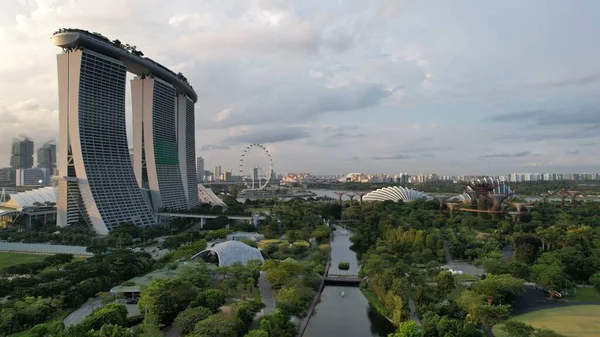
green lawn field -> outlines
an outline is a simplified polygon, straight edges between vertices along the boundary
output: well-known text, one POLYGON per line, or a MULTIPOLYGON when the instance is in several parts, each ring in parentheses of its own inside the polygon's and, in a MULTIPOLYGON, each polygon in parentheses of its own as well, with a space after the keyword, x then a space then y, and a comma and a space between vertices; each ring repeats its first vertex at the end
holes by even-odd
MULTIPOLYGON (((513 319, 524 322, 531 325, 536 328, 548 328, 570 337, 593 337, 600 336, 600 305, 578 305, 576 306, 571 306, 540 310, 514 317, 513 319)), ((499 337, 504 337, 506 336, 501 329, 502 323, 493 327, 494 336, 499 337)))
POLYGON ((40 262, 44 260, 48 255, 34 254, 16 253, 10 252, 0 252, 0 270, 10 266, 26 263, 36 262, 40 262))
MULTIPOLYGON (((30 254, 24 253, 4 252, 0 252, 0 270, 10 266, 29 263, 34 262, 40 262, 44 260, 48 256, 53 254, 30 254)), ((71 262, 81 261, 86 259, 86 257, 75 257, 71 262)), ((54 270, 53 266, 48 268, 54 270)))

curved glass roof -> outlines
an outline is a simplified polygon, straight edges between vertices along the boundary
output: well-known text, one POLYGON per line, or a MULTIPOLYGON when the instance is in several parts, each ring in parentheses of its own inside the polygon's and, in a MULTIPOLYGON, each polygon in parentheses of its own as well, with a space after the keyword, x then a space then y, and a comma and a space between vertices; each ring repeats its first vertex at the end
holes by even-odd
POLYGON ((259 260, 264 262, 264 258, 259 250, 238 241, 230 240, 216 245, 197 254, 192 259, 206 252, 212 252, 216 253, 219 259, 219 266, 229 266, 237 262, 246 265, 249 260, 259 260))
POLYGON ((56 195, 54 187, 46 187, 23 192, 11 193, 9 201, 5 203, 5 206, 17 209, 21 209, 24 207, 32 207, 36 202, 40 203, 51 202, 56 203, 56 195))
POLYGON ((396 202, 401 200, 405 202, 413 201, 419 199, 424 198, 432 201, 433 197, 421 191, 416 190, 400 186, 392 186, 378 189, 367 194, 363 197, 363 201, 381 201, 390 200, 396 202))

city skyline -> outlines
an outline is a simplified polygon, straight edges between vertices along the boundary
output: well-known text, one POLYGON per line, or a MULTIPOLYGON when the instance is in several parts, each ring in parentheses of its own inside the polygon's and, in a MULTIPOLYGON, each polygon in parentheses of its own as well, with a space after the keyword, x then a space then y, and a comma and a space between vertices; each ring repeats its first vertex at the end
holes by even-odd
MULTIPOLYGON (((171 70, 184 72, 200 95, 196 112, 196 155, 204 158, 207 167, 235 167, 246 144, 255 142, 262 143, 272 152, 276 172, 307 172, 325 174, 354 172, 387 173, 401 172, 451 174, 503 174, 510 172, 600 172, 598 92, 600 85, 599 48, 587 38, 600 32, 600 24, 593 18, 600 8, 596 1, 581 1, 577 7, 568 3, 543 1, 488 3, 460 1, 452 3, 382 1, 369 3, 350 1, 329 4, 313 1, 293 2, 261 1, 230 3, 198 3, 186 0, 176 7, 161 3, 107 1, 105 6, 64 1, 11 3, 0 14, 0 43, 12 46, 0 54, 2 78, 20 78, 0 84, 0 113, 4 131, 0 137, 0 159, 7 167, 12 138, 25 132, 38 144, 58 137, 58 98, 53 47, 47 38, 56 27, 78 27, 131 41, 171 70), (132 15, 142 7, 149 12, 143 17, 132 15)), ((127 118, 129 144, 132 148, 132 119, 127 118)), ((131 92, 126 95, 129 117, 131 92)))

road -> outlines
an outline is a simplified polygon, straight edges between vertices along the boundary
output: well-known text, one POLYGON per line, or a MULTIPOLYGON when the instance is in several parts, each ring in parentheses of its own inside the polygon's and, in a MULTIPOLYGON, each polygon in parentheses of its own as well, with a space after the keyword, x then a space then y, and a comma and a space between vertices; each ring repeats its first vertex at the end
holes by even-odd
POLYGON ((411 298, 409 298, 409 304, 410 316, 413 321, 415 321, 416 324, 420 326, 421 325, 421 321, 419 317, 416 312, 416 307, 413 299, 411 298))
POLYGON ((94 300, 84 304, 81 307, 70 314, 62 321, 67 327, 72 325, 76 325, 82 322, 84 318, 91 314, 95 309, 102 307, 102 301, 99 299, 94 299, 94 300))
POLYGON ((260 292, 261 296, 261 300, 266 307, 260 312, 263 314, 269 314, 275 311, 275 301, 272 289, 271 284, 267 281, 265 272, 261 271, 260 276, 258 280, 258 285, 260 292))
POLYGON ((484 270, 481 268, 470 264, 465 262, 454 261, 451 254, 448 243, 445 239, 444 244, 444 249, 446 260, 446 264, 441 267, 445 269, 450 269, 462 271, 463 273, 479 277, 484 274, 484 270))

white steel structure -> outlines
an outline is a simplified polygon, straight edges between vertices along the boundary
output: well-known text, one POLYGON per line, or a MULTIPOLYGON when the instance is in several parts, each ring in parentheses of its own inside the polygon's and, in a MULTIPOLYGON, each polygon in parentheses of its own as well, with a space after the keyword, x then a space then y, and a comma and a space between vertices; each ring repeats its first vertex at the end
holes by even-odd
POLYGON ((397 202, 401 200, 404 202, 408 202, 413 201, 424 198, 427 200, 431 200, 435 198, 423 192, 416 190, 400 186, 393 186, 391 187, 387 187, 375 190, 363 196, 362 200, 365 201, 388 201, 386 200, 397 202))
POLYGON ((270 182, 273 169, 272 157, 264 145, 256 143, 247 146, 241 155, 239 167, 239 174, 251 190, 260 190, 265 188, 268 184, 270 182))
POLYGON ((64 53, 58 55, 59 107, 58 176, 54 178, 57 189, 57 225, 64 226, 84 221, 100 234, 106 234, 121 223, 132 222, 139 226, 153 225, 156 221, 153 211, 161 208, 186 209, 199 203, 195 173, 194 106, 197 96, 183 75, 176 74, 150 59, 142 57, 142 53, 129 46, 124 47, 119 40, 111 41, 99 34, 73 29, 59 31, 53 35, 52 42, 63 49, 64 53), (129 71, 139 76, 132 83, 134 118, 134 149, 133 164, 129 153, 125 122, 125 101, 126 73, 129 71), (149 188, 151 199, 145 199, 140 188, 149 188))

